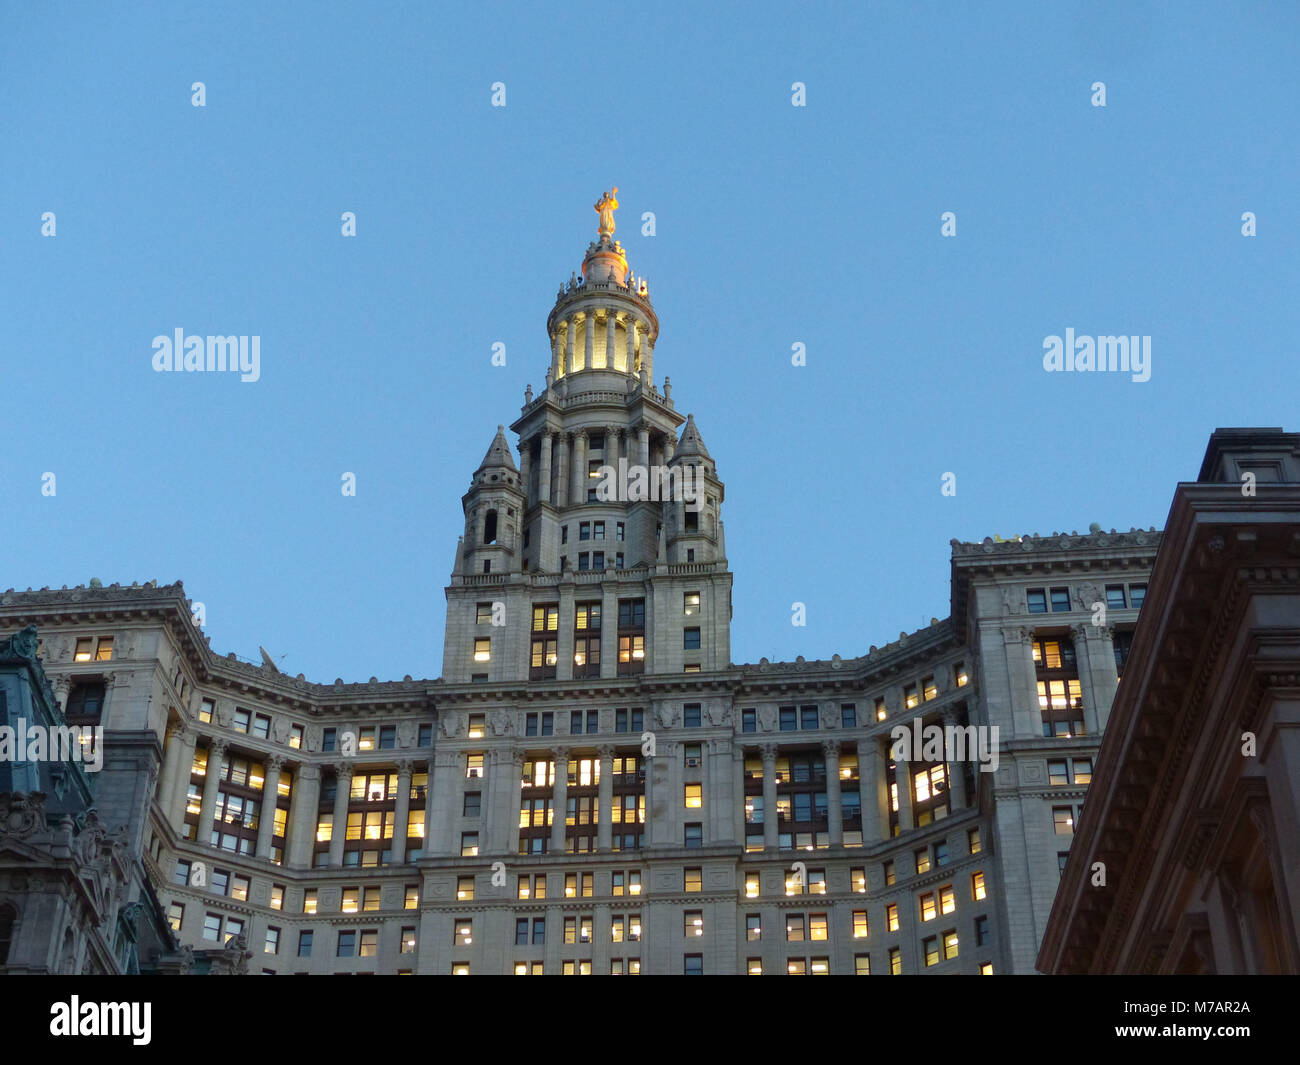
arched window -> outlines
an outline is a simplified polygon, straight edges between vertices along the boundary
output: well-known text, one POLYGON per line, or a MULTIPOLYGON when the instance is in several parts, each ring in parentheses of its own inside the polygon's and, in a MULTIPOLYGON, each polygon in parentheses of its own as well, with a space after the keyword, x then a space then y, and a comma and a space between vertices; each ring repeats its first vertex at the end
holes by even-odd
POLYGON ((0 905, 0 965, 4 965, 8 959, 17 918, 17 911, 12 905, 0 905))

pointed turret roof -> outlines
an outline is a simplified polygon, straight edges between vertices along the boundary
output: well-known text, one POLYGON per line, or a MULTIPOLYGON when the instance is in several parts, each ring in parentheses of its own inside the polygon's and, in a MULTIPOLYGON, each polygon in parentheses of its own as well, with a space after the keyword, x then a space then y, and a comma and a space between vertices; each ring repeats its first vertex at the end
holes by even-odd
POLYGON ((692 414, 688 414, 687 421, 674 455, 674 460, 698 457, 712 461, 712 457, 704 443, 692 414))
POLYGON ((511 449, 505 435, 505 429, 503 425, 498 425, 496 434, 481 463, 476 471, 476 475, 490 469, 502 469, 518 473, 511 449))

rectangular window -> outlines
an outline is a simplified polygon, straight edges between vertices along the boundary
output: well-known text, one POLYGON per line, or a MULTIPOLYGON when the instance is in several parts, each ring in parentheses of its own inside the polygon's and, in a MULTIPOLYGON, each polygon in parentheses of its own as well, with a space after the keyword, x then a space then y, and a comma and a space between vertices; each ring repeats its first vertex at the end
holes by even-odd
MULTIPOLYGON (((1125 589, 1123 585, 1107 585, 1105 590, 1106 594, 1106 604, 1109 609, 1125 609, 1127 605, 1125 593, 1125 589)), ((1090 610, 1093 604, 1087 604, 1090 610)))
POLYGON ((1071 610, 1069 590, 1068 588, 1052 588, 1050 592, 1052 612, 1068 612, 1071 610))
POLYGON ((1054 831, 1056 835, 1074 835, 1074 813, 1072 807, 1053 807, 1053 817, 1054 831))
POLYGON ((898 975, 902 974, 902 969, 900 947, 889 948, 888 956, 889 962, 890 975, 898 975))
POLYGON ((819 715, 817 706, 802 706, 800 709, 800 726, 801 730, 814 730, 819 728, 819 715))
POLYGON ((751 708, 742 710, 742 732, 752 733, 757 731, 756 709, 751 708))
POLYGON ((268 738, 270 733, 270 718, 266 715, 259 714, 254 717, 252 734, 261 738, 268 738))
POLYGON ((356 946, 356 930, 340 930, 338 934, 336 952, 336 957, 351 957, 355 956, 356 946))
POLYGON ((863 910, 859 910, 852 913, 852 917, 853 939, 860 939, 868 937, 868 920, 867 911, 863 910))
POLYGON ((299 933, 297 955, 300 957, 311 957, 314 934, 312 930, 301 930, 299 933))
POLYGON ((701 704, 690 703, 692 704, 684 704, 683 711, 683 721, 684 727, 693 728, 697 728, 701 726, 701 704))
POLYGON ((466 778, 482 778, 484 774, 484 755, 481 753, 471 753, 466 755, 466 778))
POLYGON ((702 847, 702 823, 686 823, 684 831, 684 845, 688 848, 697 848, 702 847))
POLYGON ((1143 604, 1147 587, 1145 584, 1128 585, 1130 607, 1134 609, 1140 609, 1143 604))
POLYGON ((971 894, 972 900, 979 901, 986 898, 986 892, 984 874, 980 871, 975 871, 971 877, 971 894))
POLYGON ((795 707, 790 707, 781 707, 779 710, 779 727, 781 731, 797 731, 797 711, 795 707))
POLYGON ((478 638, 474 640, 474 646, 473 661, 477 663, 484 663, 489 662, 491 657, 490 652, 491 638, 478 638))
POLYGON ((699 650, 701 646, 700 630, 697 626, 692 628, 685 628, 683 631, 683 646, 685 650, 699 650))
POLYGON ((1047 613, 1047 604, 1046 593, 1044 589, 1029 589, 1027 592, 1027 606, 1029 614, 1042 613, 1047 613))
POLYGON ((248 734, 250 726, 250 710, 236 708, 233 720, 233 727, 235 731, 248 734))
POLYGON ((848 704, 841 704, 840 710, 841 714, 841 727, 847 729, 855 728, 857 723, 856 720, 856 708, 855 704, 850 703, 848 704))
POLYGON ((891 903, 886 905, 886 914, 887 930, 891 932, 895 932, 899 930, 899 917, 897 904, 891 903))
POLYGON ((478 602, 476 605, 476 624, 492 624, 493 603, 489 602, 478 602))
POLYGON ((886 704, 883 698, 879 697, 875 699, 875 713, 877 721, 884 721, 887 716, 886 704))
POLYGON ((982 849, 982 841, 979 827, 967 830, 969 849, 972 855, 980 853, 982 849))

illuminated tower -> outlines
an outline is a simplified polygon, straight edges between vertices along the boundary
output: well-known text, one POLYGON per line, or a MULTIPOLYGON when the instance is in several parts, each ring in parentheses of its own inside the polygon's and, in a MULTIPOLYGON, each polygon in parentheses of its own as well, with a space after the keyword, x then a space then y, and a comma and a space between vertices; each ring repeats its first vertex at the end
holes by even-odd
POLYGON ((464 498, 467 530, 457 553, 448 599, 443 675, 447 682, 581 679, 647 673, 706 672, 729 667, 730 581, 720 509, 725 490, 693 418, 677 413, 668 380, 656 387, 653 364, 660 327, 645 278, 635 278, 620 242, 613 239, 615 198, 606 193, 596 205, 601 224, 584 257, 581 271, 561 285, 547 322, 551 359, 541 394, 526 393, 521 415, 510 427, 520 437, 517 467, 500 430, 464 498))

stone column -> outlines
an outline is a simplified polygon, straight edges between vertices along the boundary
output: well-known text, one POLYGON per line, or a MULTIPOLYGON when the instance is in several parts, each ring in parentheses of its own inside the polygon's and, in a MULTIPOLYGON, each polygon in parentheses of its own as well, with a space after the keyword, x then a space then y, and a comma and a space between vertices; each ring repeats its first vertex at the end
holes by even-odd
POLYGON ((396 798, 394 832, 391 849, 391 861, 395 866, 405 863, 409 817, 411 784, 413 771, 413 762, 408 759, 401 759, 397 761, 398 779, 398 788, 396 798))
POLYGON ((571 501, 572 505, 578 505, 586 502, 587 432, 584 428, 574 433, 573 446, 573 468, 571 472, 571 501))
POLYGON ((320 771, 318 765, 304 764, 299 766, 294 776, 291 793, 291 805, 286 846, 286 864, 305 868, 310 865, 313 852, 318 815, 320 771))
POLYGON ((558 434, 558 452, 556 464, 556 483, 555 502, 558 507, 565 507, 568 502, 568 491, 570 434, 562 432, 558 434))
MULTIPOLYGON (((1119 681, 1116 670, 1113 639, 1115 630, 1112 625, 1098 626, 1085 625, 1088 661, 1095 721, 1086 718, 1085 725, 1090 734, 1098 736, 1104 731, 1117 690, 1119 681)), ((1085 696, 1085 711, 1089 705, 1085 696)), ((1080 668, 1081 677, 1084 671, 1080 668)))
POLYGON ((617 614, 618 606, 617 585, 605 581, 602 585, 602 613, 600 639, 601 657, 600 678, 612 678, 617 676, 617 657, 618 649, 617 626, 617 614))
POLYGON ((889 838, 888 792, 883 748, 877 738, 865 738, 858 741, 858 753, 861 796, 863 845, 868 847, 877 842, 889 838))
POLYGON ((734 776, 734 762, 731 737, 722 737, 706 740, 704 746, 707 752, 707 772, 703 790, 706 806, 705 811, 710 828, 710 842, 716 844, 743 842, 743 837, 735 834, 735 821, 733 810, 735 804, 733 788, 734 776))
POLYGON ((544 430, 541 437, 541 445, 539 461, 539 473, 538 496, 539 502, 549 503, 551 499, 552 455, 553 433, 549 430, 544 430))
POLYGON ((635 373, 636 369, 637 345, 637 319, 629 314, 626 324, 626 372, 630 374, 635 373))
POLYGON ((567 748, 557 747, 551 752, 555 763, 555 778, 553 790, 553 817, 549 849, 549 853, 561 855, 565 854, 567 802, 567 783, 569 752, 567 748))
POLYGON ((649 428, 643 424, 637 430, 638 441, 637 458, 637 462, 644 467, 648 468, 650 464, 649 457, 650 450, 649 437, 649 428))
MULTIPOLYGON (((520 833, 519 802, 516 801, 508 819, 507 843, 506 848, 507 854, 513 855, 519 853, 520 833)), ((511 752, 511 761, 512 775, 510 781, 510 794, 516 796, 520 795, 520 785, 522 778, 522 769, 525 759, 525 752, 517 749, 511 752)))
POLYGON ((777 785, 775 774, 775 762, 777 754, 777 746, 767 742, 760 747, 763 764, 764 845, 765 850, 777 850, 778 844, 777 785))
MULTIPOLYGON (((949 792, 949 800, 950 812, 955 814, 965 809, 967 804, 966 786, 963 761, 947 761, 946 766, 946 775, 949 792)), ((959 728, 955 712, 947 712, 943 719, 945 728, 959 728)), ((967 749, 966 753, 968 760, 974 760, 979 752, 967 749)))
POLYGON ((833 739, 823 741, 822 745, 826 775, 829 846, 834 847, 843 846, 843 822, 841 801, 841 786, 839 772, 840 741, 833 739))
MULTIPOLYGON (((521 483, 521 487, 525 496, 525 509, 531 504, 534 498, 530 483, 531 467, 531 441, 525 441, 521 443, 519 464, 521 483)), ((521 528, 523 528, 523 523, 521 519, 521 528)))
POLYGON ((605 368, 611 370, 616 369, 616 339, 617 313, 611 308, 606 310, 606 334, 605 357, 605 368))
POLYGON ((558 379, 563 366, 563 342, 559 325, 551 339, 552 355, 552 379, 558 379))
POLYGON ((332 831, 328 865, 332 868, 342 868, 352 770, 352 765, 340 762, 334 765, 336 780, 336 791, 334 799, 332 831))
POLYGON ((584 316, 584 369, 591 369, 594 364, 594 340, 595 324, 594 311, 588 310, 584 316))
POLYGON ((617 426, 607 426, 605 430, 605 442, 604 463, 612 468, 617 475, 619 455, 619 442, 618 438, 621 431, 617 426))
POLYGON ((572 680, 574 673, 574 620, 576 613, 574 602, 575 587, 571 579, 566 577, 559 588, 559 616, 561 620, 559 628, 555 633, 557 649, 557 665, 556 680, 572 680))
POLYGON ((168 729, 169 742, 166 763, 163 794, 165 798, 164 812, 168 821, 177 832, 182 832, 196 741, 195 731, 182 722, 174 722, 168 729))
POLYGON ((733 803, 733 829, 734 837, 743 847, 746 837, 745 808, 745 749, 742 743, 734 742, 732 749, 732 793, 735 797, 733 803))
POLYGON ((426 857, 446 857, 459 855, 459 840, 452 840, 452 818, 459 813, 456 803, 464 773, 463 754, 452 750, 435 751, 430 768, 426 799, 426 857))
POLYGON ((274 816, 276 807, 280 774, 283 768, 283 759, 277 755, 266 758, 264 765, 264 781, 258 831, 255 848, 255 858, 269 860, 271 856, 274 825, 274 816))
POLYGON ((600 775, 598 790, 598 822, 597 845, 599 851, 603 853, 608 852, 612 849, 612 805, 613 799, 612 782, 612 765, 614 750, 613 745, 601 745, 596 749, 599 757, 600 775))
POLYGON ((201 808, 196 838, 200 844, 208 845, 210 841, 220 780, 224 769, 224 758, 227 747, 226 741, 218 738, 210 742, 202 795, 201 808))
POLYGON ((913 795, 913 784, 909 763, 900 759, 895 759, 895 779, 898 791, 899 805, 899 823, 900 833, 908 831, 914 827, 913 795))
POLYGON ((570 318, 565 321, 566 334, 565 341, 565 361, 563 369, 564 373, 572 372, 574 361, 574 351, 576 331, 576 319, 570 318))
POLYGON ((1032 657, 1033 629, 1014 627, 1003 630, 1007 663, 1015 738, 1042 737, 1042 718, 1037 696, 1036 673, 1032 657))

